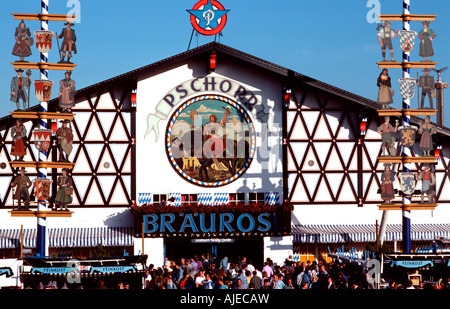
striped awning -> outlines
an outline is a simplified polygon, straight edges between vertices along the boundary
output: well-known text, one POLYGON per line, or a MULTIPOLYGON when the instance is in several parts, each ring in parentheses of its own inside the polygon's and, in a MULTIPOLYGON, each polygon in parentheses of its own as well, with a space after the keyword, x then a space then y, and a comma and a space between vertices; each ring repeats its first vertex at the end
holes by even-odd
MULTIPOLYGON (((49 248, 95 247, 99 245, 106 247, 112 247, 133 246, 133 241, 134 227, 89 227, 85 228, 48 228, 49 248)), ((0 229, 0 249, 5 249, 20 248, 21 229, 0 229)), ((23 248, 36 248, 36 229, 23 229, 23 248)))
MULTIPOLYGON (((292 232, 294 243, 350 243, 375 242, 377 238, 375 224, 359 225, 292 225, 292 232)), ((411 224, 411 241, 430 241, 440 237, 450 238, 450 224, 411 224)), ((402 241, 402 224, 392 224, 386 226, 385 241, 402 241)))

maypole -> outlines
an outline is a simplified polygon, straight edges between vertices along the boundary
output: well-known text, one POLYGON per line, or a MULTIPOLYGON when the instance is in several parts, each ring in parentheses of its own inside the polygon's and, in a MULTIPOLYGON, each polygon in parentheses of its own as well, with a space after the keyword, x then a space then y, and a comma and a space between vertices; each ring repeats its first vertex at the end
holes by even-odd
MULTIPOLYGON (((384 163, 385 167, 381 181, 381 196, 385 203, 378 206, 383 212, 379 239, 383 242, 387 221, 387 212, 391 210, 402 210, 402 218, 403 253, 411 253, 411 210, 432 210, 437 206, 432 187, 435 183, 435 177, 429 166, 439 160, 429 152, 433 146, 431 138, 433 127, 429 122, 429 117, 435 114, 436 110, 429 108, 412 109, 410 103, 414 95, 416 84, 418 80, 410 77, 410 68, 432 70, 437 63, 431 61, 427 55, 428 60, 417 62, 411 61, 410 54, 414 47, 414 41, 417 33, 410 30, 410 21, 422 21, 424 25, 434 20, 437 15, 417 15, 411 14, 410 0, 403 0, 403 11, 401 15, 380 15, 379 19, 384 22, 384 26, 379 24, 377 30, 381 29, 378 35, 383 53, 383 62, 377 62, 379 68, 383 68, 383 73, 378 79, 379 89, 378 103, 382 105, 382 109, 378 111, 379 116, 384 117, 385 121, 378 129, 382 136, 382 154, 378 159, 378 163, 384 163), (388 105, 393 103, 393 93, 391 88, 390 79, 387 73, 388 68, 402 68, 402 76, 399 80, 402 99, 402 109, 392 109, 388 105), (402 21, 403 30, 399 32, 400 36, 400 46, 402 50, 402 62, 396 62, 392 57, 393 51, 391 39, 397 37, 397 31, 390 28, 390 21, 402 21), (426 116, 426 129, 431 131, 424 138, 423 126, 420 122, 420 129, 411 125, 411 115, 426 116), (423 134, 420 147, 424 150, 422 157, 412 151, 415 141, 416 133, 423 134), (412 202, 416 187, 416 182, 422 179, 421 198, 421 203, 412 202), (402 203, 392 201, 395 197, 394 184, 397 178, 400 182, 402 203), (393 145, 396 139, 393 134, 399 132, 399 141, 401 145, 401 154, 398 153, 393 145), (394 127, 390 122, 390 116, 401 117, 402 125, 394 127), (402 164, 402 171, 397 176, 395 171, 390 168, 392 164, 402 164), (385 57, 386 48, 390 48, 392 61, 386 61, 385 57), (411 172, 415 164, 421 164, 421 171, 411 172), (428 197, 428 201, 424 202, 425 193, 428 197), (426 146, 421 145, 423 139, 425 142, 426 146), (388 148, 387 155, 384 148, 388 148)), ((429 38, 421 39, 420 54, 427 54, 423 49, 423 42, 429 38)), ((432 44, 430 40, 427 44, 432 44)))
MULTIPOLYGON (((47 217, 37 217, 37 252, 42 256, 48 256, 47 235, 47 217)), ((48 14, 49 0, 41 0, 41 14, 48 14)), ((39 165, 37 169, 39 178, 47 178, 47 168, 39 167, 39 165)), ((48 103, 45 101, 40 101, 39 111, 42 113, 46 113, 48 110, 48 103)), ((40 149, 39 152, 39 162, 47 162, 47 152, 40 149)), ((41 80, 48 80, 48 69, 44 68, 40 68, 40 74, 41 80)), ((37 211, 47 211, 47 206, 45 201, 38 201, 37 211)), ((46 119, 39 118, 39 129, 47 129, 47 123, 46 119)), ((48 52, 45 53, 41 52, 40 57, 41 63, 48 63, 48 52)), ((41 20, 41 30, 48 31, 48 20, 41 20)))
MULTIPOLYGON (((67 26, 63 31, 67 45, 72 46, 76 38, 69 26, 76 16, 63 14, 49 14, 49 0, 40 0, 41 6, 40 14, 13 13, 14 19, 25 20, 40 20, 40 30, 34 32, 36 39, 36 47, 40 53, 40 62, 23 61, 23 57, 18 61, 12 62, 15 70, 23 72, 23 69, 38 69, 40 73, 40 79, 34 81, 35 93, 40 105, 37 112, 29 109, 23 110, 18 109, 12 113, 12 117, 26 121, 37 118, 38 124, 33 133, 35 145, 38 150, 38 156, 37 161, 27 161, 21 160, 9 161, 12 168, 20 168, 21 173, 24 173, 26 167, 37 168, 37 178, 33 180, 34 192, 37 202, 37 211, 31 211, 27 208, 30 202, 29 195, 29 186, 25 187, 24 183, 30 184, 29 177, 23 174, 17 175, 11 184, 21 192, 15 196, 19 203, 25 195, 27 206, 25 211, 19 210, 10 212, 12 217, 37 217, 36 254, 42 257, 49 255, 48 244, 47 217, 71 217, 72 212, 68 211, 66 200, 59 202, 57 192, 54 200, 65 205, 64 211, 54 211, 49 207, 51 203, 50 185, 53 179, 47 179, 47 172, 50 167, 52 176, 59 168, 68 173, 68 168, 73 168, 74 163, 66 161, 51 162, 48 158, 48 152, 52 146, 52 132, 47 123, 53 119, 62 119, 64 123, 72 120, 74 115, 71 111, 67 112, 67 107, 60 112, 49 111, 48 102, 51 98, 52 81, 48 78, 49 70, 65 71, 66 76, 71 74, 74 69, 75 65, 68 61, 66 62, 50 63, 48 56, 52 43, 53 32, 48 30, 50 21, 65 21, 67 26)), ((68 104, 65 98, 62 103, 60 97, 60 104, 68 104)), ((65 81, 72 83, 74 82, 66 77, 65 81)), ((59 151, 55 144, 54 146, 53 151, 59 151)), ((64 182, 68 179, 63 172, 64 182)), ((58 131, 54 133, 57 140, 58 131)), ((69 186, 64 188, 71 189, 69 181, 69 186)), ((30 52, 24 56, 31 56, 30 52)), ((71 106, 75 102, 69 102, 71 106)), ((31 48, 32 43, 27 46, 31 48)), ((20 157, 24 157, 22 152, 20 157)), ((25 146, 25 155, 27 150, 25 146)))
MULTIPOLYGON (((408 207, 403 207, 402 211, 403 235, 403 252, 408 253, 411 251, 411 236, 410 238, 411 219, 410 217, 411 213, 408 207)), ((403 0, 403 15, 405 16, 410 14, 410 0, 403 0)), ((404 65, 402 69, 402 78, 410 78, 410 69, 408 65, 404 65)), ((403 117, 402 122, 403 126, 410 126, 410 113, 403 113, 403 117)), ((402 96, 402 107, 405 111, 410 109, 410 100, 402 96)), ((411 157, 411 148, 407 146, 403 146, 402 157, 411 157)), ((404 160, 403 167, 403 173, 410 173, 412 163, 406 163, 404 160)), ((407 63, 410 62, 410 52, 403 51, 403 63, 407 63)), ((411 196, 405 195, 402 198, 403 205, 407 205, 411 204, 411 196)), ((403 19, 403 30, 408 31, 410 30, 410 21, 403 19)))

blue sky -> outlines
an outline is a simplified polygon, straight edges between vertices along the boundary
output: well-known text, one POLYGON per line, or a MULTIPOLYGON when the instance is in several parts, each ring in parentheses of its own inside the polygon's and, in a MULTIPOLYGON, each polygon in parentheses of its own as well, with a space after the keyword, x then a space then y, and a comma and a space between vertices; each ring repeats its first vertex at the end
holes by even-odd
MULTIPOLYGON (((376 24, 368 22, 367 16, 372 8, 368 0, 220 0, 225 8, 230 10, 227 24, 219 41, 226 45, 375 101, 377 94, 376 79, 381 70, 375 63, 381 60, 381 51, 377 39, 376 24)), ((78 53, 72 59, 77 66, 72 76, 79 89, 132 70, 172 56, 187 50, 192 30, 187 10, 192 8, 197 0, 129 0, 125 1, 107 0, 50 0, 49 12, 55 14, 67 14, 76 4, 80 5, 80 22, 75 25, 78 53)), ((0 70, 2 84, 0 88, 3 98, 0 108, 0 117, 8 115, 16 107, 9 99, 10 78, 15 75, 11 62, 18 59, 11 54, 14 43, 14 31, 19 22, 10 13, 40 13, 40 0, 0 1, 1 25, 0 39, 2 43, 0 70)), ((432 60, 438 62, 437 69, 450 65, 450 0, 411 0, 411 13, 439 15, 430 27, 438 35, 433 42, 435 55, 432 60)), ((402 0, 379 0, 381 14, 402 14, 402 0)), ((401 99, 397 80, 402 76, 401 69, 391 69, 390 73, 396 93, 394 107, 401 107, 401 99)), ((199 36, 192 39, 191 48, 211 42, 214 38, 199 36)), ((63 78, 63 71, 49 71, 49 79, 57 81, 63 78)), ((49 54, 50 62, 57 62, 59 58, 54 38, 54 47, 49 54)), ((59 33, 63 26, 63 22, 50 22, 49 29, 59 33)), ((401 52, 397 38, 394 42, 394 57, 401 61, 401 52)), ((26 21, 27 25, 32 32, 40 29, 39 21, 26 21)), ((450 128, 450 107, 444 107, 445 119, 444 124, 450 128)), ((25 60, 39 62, 39 52, 33 47, 33 55, 25 60)), ((420 61, 417 45, 411 55, 412 61, 420 61)), ((411 29, 419 32, 422 27, 421 22, 412 22, 411 29)), ((402 30, 402 22, 392 22, 392 28, 402 30)), ((442 74, 443 81, 450 81, 450 70, 442 74)), ((30 105, 39 104, 33 94, 33 86, 30 105)), ((32 79, 39 79, 39 70, 33 70, 32 79)), ((413 108, 417 107, 417 93, 411 102, 413 108)), ((411 70, 411 76, 416 77, 417 70, 411 70)), ((443 97, 449 97, 450 88, 443 97)))

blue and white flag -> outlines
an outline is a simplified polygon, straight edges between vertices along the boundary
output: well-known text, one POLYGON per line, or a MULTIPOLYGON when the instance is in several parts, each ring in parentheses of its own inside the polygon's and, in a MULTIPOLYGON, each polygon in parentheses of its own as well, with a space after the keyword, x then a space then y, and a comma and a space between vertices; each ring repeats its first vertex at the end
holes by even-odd
POLYGON ((399 40, 401 49, 405 52, 410 52, 413 50, 414 46, 414 42, 416 35, 417 37, 417 32, 413 31, 403 30, 401 31, 399 31, 399 40))
POLYGON ((408 100, 412 99, 414 97, 415 93, 415 89, 417 80, 413 78, 401 78, 397 81, 400 83, 400 92, 403 99, 408 100))

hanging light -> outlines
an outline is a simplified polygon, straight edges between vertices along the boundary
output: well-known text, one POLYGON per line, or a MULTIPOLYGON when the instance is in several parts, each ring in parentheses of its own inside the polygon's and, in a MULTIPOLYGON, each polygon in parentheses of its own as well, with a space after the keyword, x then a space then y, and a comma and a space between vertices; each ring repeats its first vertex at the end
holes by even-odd
POLYGON ((285 107, 288 108, 290 106, 290 102, 292 90, 290 89, 286 89, 284 95, 283 102, 285 107))
POLYGON ((361 135, 365 135, 366 133, 367 117, 363 118, 360 125, 360 129, 361 135))
POLYGON ((210 73, 214 71, 215 71, 216 67, 216 58, 217 56, 215 51, 213 51, 210 56, 208 64, 208 73, 210 73))
POLYGON ((132 107, 136 107, 137 103, 137 91, 135 88, 133 91, 132 89, 131 98, 131 105, 132 107))

